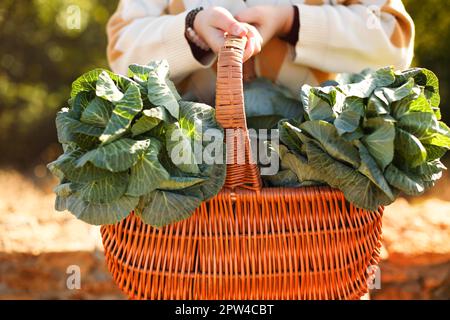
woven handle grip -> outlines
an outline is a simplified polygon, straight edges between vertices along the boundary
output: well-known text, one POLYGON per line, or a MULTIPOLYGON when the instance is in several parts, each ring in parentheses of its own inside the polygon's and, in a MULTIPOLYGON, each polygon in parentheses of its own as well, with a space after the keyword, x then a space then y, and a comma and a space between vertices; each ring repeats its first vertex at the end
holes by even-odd
POLYGON ((230 36, 226 36, 225 42, 218 55, 216 91, 216 114, 217 120, 225 130, 225 139, 227 147, 227 174, 225 187, 232 188, 241 187, 256 190, 261 189, 261 181, 258 167, 252 156, 246 122, 243 91, 243 56, 246 43, 246 38, 242 38, 230 36))

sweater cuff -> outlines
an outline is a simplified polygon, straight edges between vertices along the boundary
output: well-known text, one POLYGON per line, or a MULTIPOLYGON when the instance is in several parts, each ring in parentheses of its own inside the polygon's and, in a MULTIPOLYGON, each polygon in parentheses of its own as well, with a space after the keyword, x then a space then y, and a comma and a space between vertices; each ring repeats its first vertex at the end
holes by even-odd
POLYGON ((298 5, 300 17, 300 25, 299 38, 295 50, 296 53, 295 62, 307 65, 314 65, 314 62, 319 61, 326 56, 329 38, 329 33, 328 18, 324 6, 306 5, 298 5), (322 57, 317 57, 318 52, 322 57))
POLYGON ((181 78, 183 78, 194 71, 210 67, 215 62, 215 56, 201 64, 193 55, 191 49, 184 34, 185 30, 185 19, 188 12, 187 11, 175 16, 173 20, 166 29, 163 40, 166 49, 165 58, 168 60, 170 68, 179 72, 181 78))
POLYGON ((299 13, 298 7, 294 5, 293 7, 294 13, 292 25, 290 32, 285 36, 280 38, 280 39, 285 41, 292 45, 292 46, 296 46, 297 42, 298 42, 300 26, 299 13))

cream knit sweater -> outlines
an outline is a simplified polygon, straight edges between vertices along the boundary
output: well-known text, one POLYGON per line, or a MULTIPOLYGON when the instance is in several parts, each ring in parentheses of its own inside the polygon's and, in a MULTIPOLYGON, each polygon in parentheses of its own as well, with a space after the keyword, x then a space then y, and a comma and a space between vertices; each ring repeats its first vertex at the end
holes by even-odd
POLYGON ((391 64, 400 70, 406 68, 410 65, 413 55, 414 25, 412 20, 405 10, 401 0, 211 0, 121 0, 117 10, 108 23, 107 30, 109 42, 107 52, 110 65, 115 72, 126 73, 128 65, 132 63, 145 64, 154 59, 167 59, 170 65, 171 76, 182 90, 194 92, 200 99, 212 103, 211 99, 214 93, 215 77, 215 58, 205 65, 195 59, 184 36, 185 16, 189 10, 197 7, 220 6, 224 7, 234 14, 246 7, 268 4, 277 5, 292 4, 298 6, 300 21, 299 40, 295 47, 279 39, 273 39, 263 47, 262 51, 255 59, 255 69, 258 76, 264 76, 290 88, 294 92, 298 92, 301 85, 307 83, 313 85, 334 77, 337 72, 358 72, 367 67, 377 68, 391 64))

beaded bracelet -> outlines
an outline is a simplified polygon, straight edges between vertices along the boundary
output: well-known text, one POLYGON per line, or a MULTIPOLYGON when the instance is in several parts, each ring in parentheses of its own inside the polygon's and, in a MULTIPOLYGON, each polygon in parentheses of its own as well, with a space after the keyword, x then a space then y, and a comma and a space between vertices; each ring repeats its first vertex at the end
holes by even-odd
POLYGON ((209 47, 201 38, 195 31, 193 27, 195 18, 198 13, 203 10, 203 7, 199 7, 190 11, 187 15, 185 21, 185 36, 188 41, 194 44, 201 49, 205 51, 209 51, 210 49, 209 47))

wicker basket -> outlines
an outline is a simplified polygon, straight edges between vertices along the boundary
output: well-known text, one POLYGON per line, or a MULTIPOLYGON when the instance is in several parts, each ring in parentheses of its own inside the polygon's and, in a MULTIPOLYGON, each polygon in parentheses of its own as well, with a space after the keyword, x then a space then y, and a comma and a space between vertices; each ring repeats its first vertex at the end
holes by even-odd
MULTIPOLYGON (((358 299, 368 291, 368 267, 378 262, 380 249, 382 208, 373 212, 356 208, 345 200, 342 192, 326 187, 288 188, 261 188, 258 166, 251 164, 243 101, 242 75, 242 59, 245 40, 228 37, 219 55, 216 92, 216 117, 223 127, 235 129, 236 135, 244 134, 246 138, 245 165, 228 164, 225 186, 217 196, 201 205, 191 217, 180 222, 158 229, 144 223, 133 214, 117 224, 102 226, 101 231, 107 264, 115 282, 132 299, 358 299)), ((228 156, 236 160, 236 148, 227 148, 228 156)))

